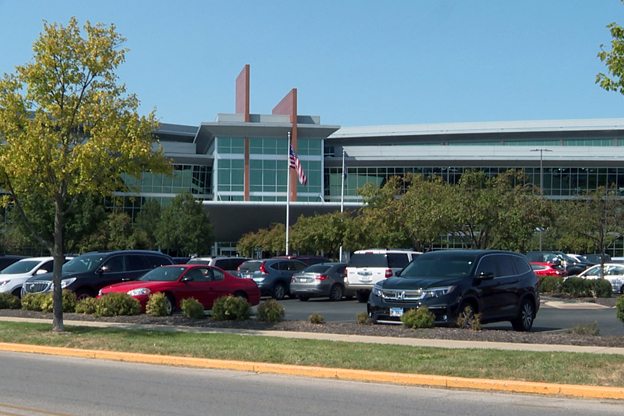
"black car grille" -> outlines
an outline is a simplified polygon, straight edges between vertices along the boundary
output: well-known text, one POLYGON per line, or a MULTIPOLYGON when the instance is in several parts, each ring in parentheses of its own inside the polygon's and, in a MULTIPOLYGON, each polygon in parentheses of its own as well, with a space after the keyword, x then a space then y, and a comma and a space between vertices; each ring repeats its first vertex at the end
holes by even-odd
POLYGON ((410 301, 420 300, 424 298, 424 293, 422 289, 414 290, 395 290, 382 289, 380 292, 381 297, 385 300, 401 301, 412 302, 410 301))
POLYGON ((24 291, 27 293, 38 293, 45 292, 49 291, 50 286, 51 288, 52 282, 50 281, 38 281, 34 282, 26 282, 23 286, 24 291))

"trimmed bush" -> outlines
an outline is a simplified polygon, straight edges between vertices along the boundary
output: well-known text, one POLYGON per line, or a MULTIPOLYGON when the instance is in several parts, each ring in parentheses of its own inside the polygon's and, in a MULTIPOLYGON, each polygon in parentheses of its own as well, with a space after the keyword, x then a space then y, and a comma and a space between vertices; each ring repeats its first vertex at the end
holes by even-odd
POLYGON ((589 289, 593 297, 597 297, 608 298, 612 297, 613 292, 612 283, 605 279, 595 279, 593 280, 587 280, 587 284, 589 285, 589 289))
POLYGON ((146 314, 153 316, 168 316, 167 302, 167 298, 165 294, 161 292, 157 292, 149 295, 148 300, 146 304, 146 314))
POLYGON ((136 299, 125 293, 119 292, 111 292, 97 299, 96 306, 96 310, 93 316, 107 316, 130 315, 135 315, 140 314, 141 310, 140 302, 136 299))
POLYGON ((181 310, 183 315, 195 319, 204 319, 205 317, 204 311, 204 307, 199 301, 194 298, 182 299, 180 303, 181 310))
POLYGON ((68 290, 63 290, 62 293, 62 298, 63 312, 71 313, 75 312, 75 308, 77 303, 77 300, 76 293, 72 291, 68 290))
POLYGON ((422 306, 415 310, 411 309, 406 312, 401 316, 401 320, 403 327, 415 329, 420 328, 430 328, 434 326, 435 316, 432 312, 430 312, 427 306, 422 306))
POLYGON ((356 315, 356 323, 359 325, 369 325, 371 324, 371 320, 366 311, 361 313, 356 315))
POLYGON ((624 295, 623 295, 621 296, 620 296, 616 303, 616 316, 620 321, 624 322, 624 295))
POLYGON ((324 318, 320 313, 316 313, 309 316, 309 322, 313 324, 320 324, 324 323, 324 318))
POLYGON ((268 299, 260 304, 257 308, 256 318, 260 321, 267 322, 279 322, 283 320, 285 316, 285 310, 283 306, 278 303, 275 299, 268 299))
POLYGON ((246 320, 250 318, 252 313, 251 307, 246 299, 235 297, 230 295, 216 299, 211 310, 212 317, 217 320, 246 320))
POLYGON ((96 314, 97 306, 99 299, 88 297, 77 302, 75 308, 75 313, 86 314, 96 314))
POLYGON ((42 311, 42 302, 48 295, 44 293, 29 293, 22 296, 21 301, 22 309, 26 310, 37 311, 42 311))
POLYGON ((568 294, 573 297, 612 297, 612 285, 607 279, 586 279, 574 276, 565 280, 562 285, 562 292, 568 294))
POLYGON ((540 287, 540 292, 561 293, 563 281, 564 281, 564 276, 542 276, 544 277, 539 277, 541 282, 540 287))
POLYGON ((4 293, 0 293, 0 309, 20 309, 21 307, 21 303, 20 299, 16 296, 15 296, 8 292, 2 292, 4 293))

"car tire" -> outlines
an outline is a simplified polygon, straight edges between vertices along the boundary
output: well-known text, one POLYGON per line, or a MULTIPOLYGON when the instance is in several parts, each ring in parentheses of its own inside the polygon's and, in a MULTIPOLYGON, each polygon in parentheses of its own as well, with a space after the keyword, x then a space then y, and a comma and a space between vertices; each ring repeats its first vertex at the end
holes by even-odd
POLYGON ((329 296, 329 300, 332 301, 337 301, 342 300, 343 295, 344 291, 341 285, 339 284, 334 284, 330 289, 329 296))
POLYGON ((248 297, 246 293, 244 292, 236 292, 234 295, 235 298, 242 299, 248 301, 248 297))
POLYGON ((21 299, 21 286, 13 290, 12 295, 17 297, 21 299))
POLYGON ((83 300, 87 298, 94 297, 90 291, 86 289, 81 289, 76 292, 76 300, 79 301, 83 300))
POLYGON ((356 299, 361 303, 365 303, 367 302, 369 298, 370 292, 365 290, 359 290, 357 291, 356 292, 356 299))
POLYGON ((172 294, 167 293, 165 297, 165 304, 167 312, 167 315, 172 315, 175 309, 175 299, 172 294))
POLYGON ((622 287, 620 289, 620 294, 624 295, 624 285, 622 285, 622 287))
POLYGON ((286 288, 283 284, 278 282, 279 283, 275 283, 271 291, 271 296, 273 299, 280 300, 284 299, 286 295, 286 288))
POLYGON ((305 302, 309 300, 311 298, 308 296, 300 295, 296 297, 301 301, 305 302))
POLYGON ((535 313, 533 302, 529 299, 525 299, 521 304, 517 318, 511 321, 513 329, 517 331, 530 331, 532 327, 535 313))

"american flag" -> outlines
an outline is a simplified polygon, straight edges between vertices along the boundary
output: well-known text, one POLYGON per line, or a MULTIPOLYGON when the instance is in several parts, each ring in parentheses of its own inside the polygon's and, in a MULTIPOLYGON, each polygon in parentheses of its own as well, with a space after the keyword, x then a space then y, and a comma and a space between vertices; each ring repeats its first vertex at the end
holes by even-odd
POLYGON ((307 183, 307 178, 304 172, 299 159, 291 143, 289 153, 289 168, 293 168, 296 170, 299 182, 305 186, 307 183))

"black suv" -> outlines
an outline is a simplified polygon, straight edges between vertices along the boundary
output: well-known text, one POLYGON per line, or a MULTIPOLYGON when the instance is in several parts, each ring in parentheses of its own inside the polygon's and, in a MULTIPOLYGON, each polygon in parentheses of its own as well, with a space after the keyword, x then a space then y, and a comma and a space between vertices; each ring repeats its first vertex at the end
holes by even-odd
MULTIPOLYGON (((79 299, 96 296, 102 287, 128 280, 136 280, 148 271, 163 265, 175 264, 171 256, 155 251, 133 250, 126 250, 122 251, 92 252, 83 254, 62 265, 62 288, 74 291, 79 299)), ((46 273, 29 279, 22 285, 22 296, 29 293, 44 293, 53 291, 53 273, 46 273)))
POLYGON ((373 322, 397 323, 405 311, 425 306, 435 315, 435 323, 439 325, 454 325, 459 315, 466 313, 466 307, 470 307, 471 313, 480 314, 480 323, 486 323, 500 321, 510 321, 514 329, 520 331, 530 330, 539 307, 540 301, 538 287, 538 279, 525 256, 514 252, 487 250, 451 250, 425 253, 418 257, 400 272, 397 276, 382 280, 375 284, 367 305, 368 314, 373 322))

